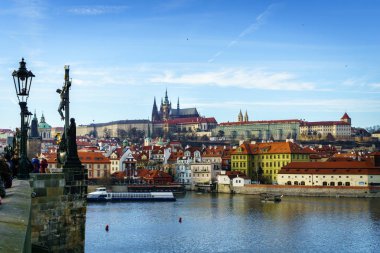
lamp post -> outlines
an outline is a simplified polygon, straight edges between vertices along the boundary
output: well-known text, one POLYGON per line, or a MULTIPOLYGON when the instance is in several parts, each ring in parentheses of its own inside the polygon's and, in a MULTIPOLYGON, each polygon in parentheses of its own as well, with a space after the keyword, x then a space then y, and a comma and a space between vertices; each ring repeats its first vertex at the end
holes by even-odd
POLYGON ((29 126, 30 116, 31 118, 31 113, 28 111, 27 102, 32 81, 32 78, 35 77, 34 74, 26 69, 26 63, 22 57, 19 69, 14 71, 12 74, 16 92, 18 99, 21 111, 20 116, 21 114, 21 129, 20 152, 20 157, 18 175, 17 175, 19 179, 29 179, 29 171, 28 166, 30 163, 27 157, 27 147, 26 143, 27 139, 27 130, 29 126))

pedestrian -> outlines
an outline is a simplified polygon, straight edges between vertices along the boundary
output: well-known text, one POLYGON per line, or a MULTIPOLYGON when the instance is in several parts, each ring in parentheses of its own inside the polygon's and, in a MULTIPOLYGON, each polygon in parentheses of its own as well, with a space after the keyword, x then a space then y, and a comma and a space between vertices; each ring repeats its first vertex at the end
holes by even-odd
POLYGON ((40 162, 37 156, 35 156, 32 160, 31 162, 33 167, 33 169, 32 173, 39 173, 40 166, 40 162))
POLYGON ((40 165, 40 173, 46 173, 46 169, 48 166, 47 160, 44 158, 42 158, 40 165))

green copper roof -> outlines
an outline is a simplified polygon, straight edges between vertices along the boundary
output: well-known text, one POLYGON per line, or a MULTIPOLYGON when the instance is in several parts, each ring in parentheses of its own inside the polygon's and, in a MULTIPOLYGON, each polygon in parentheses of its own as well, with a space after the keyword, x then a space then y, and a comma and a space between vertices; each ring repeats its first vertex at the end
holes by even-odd
POLYGON ((41 129, 41 128, 48 129, 52 127, 48 124, 46 123, 42 123, 42 122, 38 124, 38 128, 41 129))

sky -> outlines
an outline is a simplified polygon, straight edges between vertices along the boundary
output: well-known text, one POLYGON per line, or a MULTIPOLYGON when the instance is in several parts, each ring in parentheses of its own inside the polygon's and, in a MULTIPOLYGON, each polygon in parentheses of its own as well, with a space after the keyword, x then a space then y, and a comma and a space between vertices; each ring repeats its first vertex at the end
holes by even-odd
POLYGON ((55 127, 64 125, 57 111, 60 99, 56 90, 63 87, 64 65, 70 65, 70 75, 72 82, 70 93, 70 116, 75 118, 78 125, 130 119, 150 119, 154 96, 159 104, 167 89, 169 98, 175 108, 179 97, 180 108, 196 107, 201 116, 215 117, 218 122, 236 121, 239 111, 247 112, 250 120, 304 119, 308 121, 324 121, 339 120, 346 111, 351 118, 354 127, 367 127, 380 124, 380 1, 370 0, 319 0, 301 1, 291 0, 277 1, 255 0, 170 0, 166 1, 150 0, 0 0, 0 128, 14 129, 20 125, 20 110, 11 74, 24 56, 28 69, 35 74, 28 101, 29 110, 40 118, 43 112, 47 123, 55 127))

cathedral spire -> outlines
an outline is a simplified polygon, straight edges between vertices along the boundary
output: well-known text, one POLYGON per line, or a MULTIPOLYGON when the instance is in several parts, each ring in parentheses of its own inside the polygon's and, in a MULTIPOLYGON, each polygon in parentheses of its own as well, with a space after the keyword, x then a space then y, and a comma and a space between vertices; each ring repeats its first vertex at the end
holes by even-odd
POLYGON ((154 101, 152 111, 152 122, 160 120, 159 119, 158 111, 156 103, 156 99, 154 96, 154 101))
POLYGON ((244 121, 246 122, 250 121, 249 120, 247 112, 247 109, 244 116, 244 121))
POLYGON ((179 102, 179 98, 178 96, 177 105, 177 109, 179 112, 180 107, 179 102))
POLYGON ((240 110, 240 111, 238 115, 238 122, 243 122, 243 117, 241 109, 240 110))
POLYGON ((167 94, 167 90, 166 88, 165 95, 164 104, 169 104, 168 95, 167 94))

